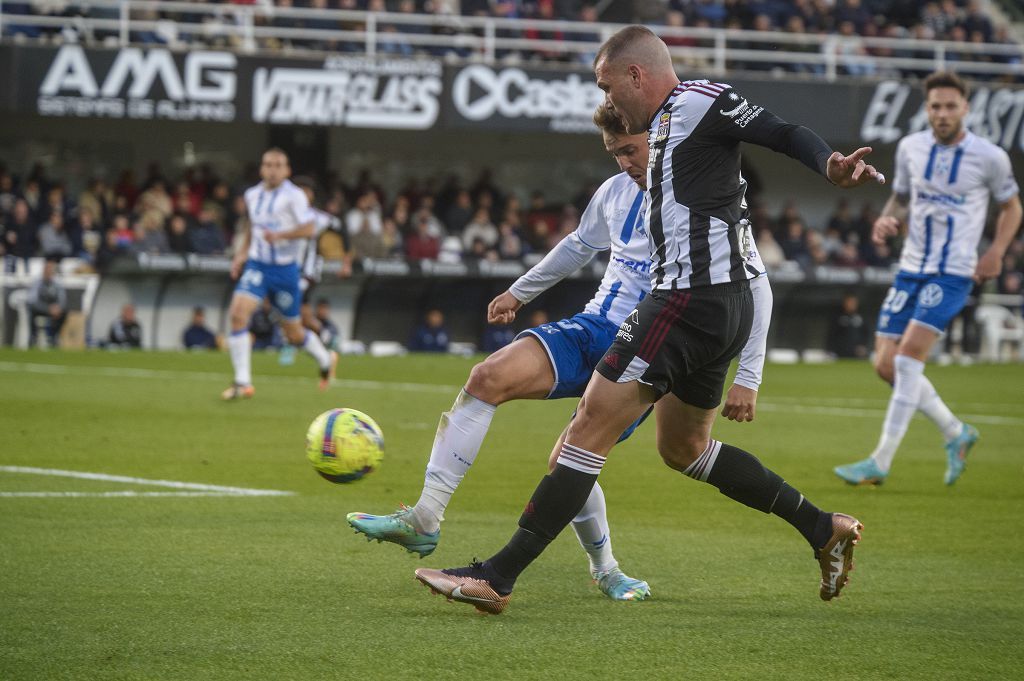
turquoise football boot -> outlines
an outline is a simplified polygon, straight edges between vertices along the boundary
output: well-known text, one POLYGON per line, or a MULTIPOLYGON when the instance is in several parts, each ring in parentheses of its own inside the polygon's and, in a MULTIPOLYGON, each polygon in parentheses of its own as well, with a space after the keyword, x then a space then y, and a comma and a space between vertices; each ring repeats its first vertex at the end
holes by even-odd
POLYGON ((976 428, 967 424, 963 424, 960 434, 945 445, 947 456, 947 468, 945 472, 944 481, 946 485, 952 485, 957 481, 965 468, 967 455, 980 436, 976 428))
POLYGON ((394 514, 380 516, 357 512, 349 513, 346 520, 354 530, 367 536, 367 540, 375 539, 394 543, 405 548, 410 553, 418 553, 421 558, 433 553, 439 541, 440 530, 432 533, 424 533, 416 530, 411 517, 412 509, 403 504, 394 514))
POLYGON ((639 601, 647 599, 650 595, 650 589, 647 582, 629 577, 616 567, 606 572, 595 574, 594 578, 600 590, 611 599, 622 601, 639 601))
POLYGON ((835 467, 834 471, 836 475, 848 483, 854 485, 882 485, 888 474, 882 471, 871 457, 867 459, 851 464, 835 467))

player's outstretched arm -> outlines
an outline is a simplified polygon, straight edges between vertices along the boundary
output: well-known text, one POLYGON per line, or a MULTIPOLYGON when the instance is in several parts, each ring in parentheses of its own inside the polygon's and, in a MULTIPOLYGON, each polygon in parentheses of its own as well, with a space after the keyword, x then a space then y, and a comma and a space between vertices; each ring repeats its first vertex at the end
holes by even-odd
POLYGON ((996 232, 991 245, 979 259, 976 268, 974 277, 976 281, 980 282, 997 277, 1001 273, 1003 260, 1006 251, 1016 235, 1020 226, 1022 217, 1022 208, 1019 196, 1015 195, 1009 200, 1003 203, 996 222, 996 232))
POLYGON ((872 147, 863 147, 846 156, 836 151, 831 154, 827 162, 826 177, 837 186, 847 188, 857 187, 870 181, 885 184, 885 177, 871 165, 864 162, 863 158, 872 151, 872 147))
POLYGON ((490 302, 487 312, 487 322, 493 324, 509 324, 515 319, 516 313, 522 307, 523 303, 517 299, 510 291, 505 291, 490 302))
POLYGON ((758 389, 761 382, 766 350, 766 340, 770 325, 773 302, 773 295, 767 276, 760 276, 750 281, 754 305, 754 317, 748 339, 739 356, 739 363, 734 381, 727 394, 721 415, 731 420, 743 422, 753 421, 755 417, 758 389))
POLYGON ((594 258, 598 250, 589 246, 578 237, 577 232, 573 232, 564 238, 538 263, 513 283, 508 292, 514 299, 524 304, 528 303, 540 294, 566 277, 576 272, 594 258))

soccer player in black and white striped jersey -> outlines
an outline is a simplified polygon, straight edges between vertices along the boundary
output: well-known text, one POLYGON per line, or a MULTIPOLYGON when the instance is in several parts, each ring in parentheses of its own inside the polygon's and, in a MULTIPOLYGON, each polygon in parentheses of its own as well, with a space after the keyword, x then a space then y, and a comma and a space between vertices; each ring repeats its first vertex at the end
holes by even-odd
POLYGON ((461 568, 416 571, 417 577, 437 592, 492 613, 504 610, 517 577, 553 540, 583 505, 618 435, 654 402, 659 453, 669 467, 713 486, 736 501, 787 520, 811 543, 821 571, 820 598, 830 601, 845 585, 862 524, 850 515, 823 512, 750 453, 710 438, 729 365, 749 337, 753 307, 740 239, 747 215, 740 166, 740 141, 751 142, 787 154, 836 185, 847 188, 885 179, 862 160, 870 147, 842 156, 806 127, 786 123, 726 85, 703 80, 679 83, 666 45, 646 27, 630 25, 608 39, 594 60, 597 83, 631 135, 647 131, 649 144, 647 225, 652 253, 652 291, 623 322, 616 339, 596 369, 570 425, 554 470, 542 480, 519 520, 519 529, 505 547, 486 561, 461 568))

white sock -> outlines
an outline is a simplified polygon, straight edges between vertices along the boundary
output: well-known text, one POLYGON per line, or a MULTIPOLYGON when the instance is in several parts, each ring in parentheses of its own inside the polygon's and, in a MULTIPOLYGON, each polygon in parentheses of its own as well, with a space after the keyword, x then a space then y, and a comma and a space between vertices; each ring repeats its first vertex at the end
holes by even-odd
POLYGON ((897 449, 906 432, 912 417, 918 406, 920 393, 920 380, 923 376, 924 363, 908 356, 898 355, 894 359, 895 369, 895 379, 893 391, 888 407, 879 444, 871 456, 882 471, 887 473, 890 468, 897 449))
POLYGON ((251 340, 247 328, 233 332, 229 335, 228 342, 229 351, 235 374, 234 379, 235 384, 244 386, 251 385, 251 340))
POLYGON ((327 369, 330 364, 330 354, 317 334, 316 334, 306 328, 304 341, 302 347, 307 352, 313 357, 321 369, 327 369))
POLYGON ((610 571, 618 565, 613 555, 609 528, 607 519, 605 498, 601 486, 595 482, 591 493, 580 512, 572 521, 572 526, 581 545, 588 555, 590 563, 590 570, 592 575, 610 571))
POLYGON ((426 471, 424 485, 420 498, 413 508, 413 518, 420 532, 434 532, 438 530, 451 497, 477 456, 497 407, 477 399, 462 390, 450 410, 441 416, 426 471))
POLYGON ((960 435, 963 424, 951 411, 941 398, 927 377, 923 375, 919 378, 920 392, 918 409, 930 419, 939 429, 945 441, 949 442, 960 435))

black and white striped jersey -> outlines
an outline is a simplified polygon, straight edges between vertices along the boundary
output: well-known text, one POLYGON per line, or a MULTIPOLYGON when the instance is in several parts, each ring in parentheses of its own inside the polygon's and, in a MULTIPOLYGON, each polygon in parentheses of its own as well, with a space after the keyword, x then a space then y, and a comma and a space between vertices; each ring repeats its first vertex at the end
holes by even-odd
POLYGON ((647 219, 653 264, 652 281, 653 289, 682 289, 749 279, 757 274, 744 266, 744 231, 749 213, 745 199, 746 183, 740 173, 740 141, 751 142, 787 154, 824 176, 831 148, 819 137, 803 126, 786 123, 760 106, 752 104, 727 84, 699 80, 679 83, 652 118, 649 133, 648 185, 650 192, 647 219))

